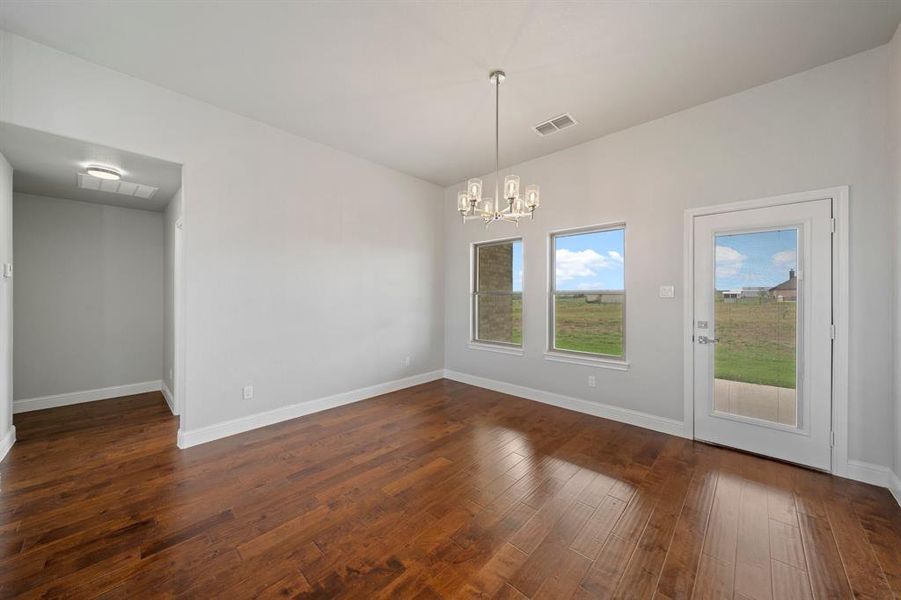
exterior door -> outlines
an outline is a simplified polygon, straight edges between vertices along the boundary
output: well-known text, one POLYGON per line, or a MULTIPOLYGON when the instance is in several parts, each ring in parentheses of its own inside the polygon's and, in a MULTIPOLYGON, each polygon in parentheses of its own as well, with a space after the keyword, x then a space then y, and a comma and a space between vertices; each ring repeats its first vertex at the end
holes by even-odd
POLYGON ((694 390, 695 438, 829 471, 831 464, 832 329, 832 199, 825 199, 694 217, 694 304, 693 308, 694 390))

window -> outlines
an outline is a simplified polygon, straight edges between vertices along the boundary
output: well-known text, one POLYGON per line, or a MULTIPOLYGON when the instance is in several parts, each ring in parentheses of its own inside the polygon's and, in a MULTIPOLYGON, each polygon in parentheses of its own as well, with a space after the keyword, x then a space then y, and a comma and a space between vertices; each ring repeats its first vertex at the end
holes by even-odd
POLYGON ((472 339, 476 342, 514 346, 522 346, 522 243, 520 239, 513 239, 474 245, 474 253, 473 292, 472 296, 473 308, 472 339))
POLYGON ((554 267, 550 284, 550 315, 549 350, 556 352, 587 354, 600 358, 625 360, 625 307, 624 246, 625 228, 623 224, 604 228, 551 234, 551 263, 554 267))

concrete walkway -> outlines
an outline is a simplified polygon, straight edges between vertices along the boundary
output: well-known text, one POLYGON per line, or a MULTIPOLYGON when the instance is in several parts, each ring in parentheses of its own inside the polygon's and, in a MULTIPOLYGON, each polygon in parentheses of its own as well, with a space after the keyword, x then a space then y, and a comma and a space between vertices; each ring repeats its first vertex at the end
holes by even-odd
POLYGON ((778 423, 792 426, 796 425, 797 413, 797 395, 795 389, 733 381, 721 379, 714 379, 714 406, 716 410, 744 416, 767 420, 778 423))

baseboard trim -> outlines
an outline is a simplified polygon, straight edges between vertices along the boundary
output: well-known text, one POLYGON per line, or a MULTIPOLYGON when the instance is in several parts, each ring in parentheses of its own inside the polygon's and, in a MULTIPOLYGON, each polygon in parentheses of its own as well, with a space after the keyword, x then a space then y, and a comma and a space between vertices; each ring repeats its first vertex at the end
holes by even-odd
POLYGON ((200 428, 186 431, 180 429, 178 433, 178 447, 184 449, 291 419, 356 402, 424 383, 440 379, 445 375, 441 369, 358 389, 250 415, 200 428))
POLYGON ((892 473, 890 469, 884 466, 857 460, 849 459, 845 470, 847 478, 870 484, 888 487, 889 480, 892 473))
POLYGON ((897 502, 901 505, 901 479, 888 467, 867 462, 850 459, 848 462, 845 476, 850 479, 886 488, 890 491, 897 502))
POLYGON ((892 472, 890 484, 889 489, 892 494, 901 507, 901 478, 896 473, 892 472))
POLYGON ((585 400, 527 387, 446 369, 444 373, 445 378, 551 405, 656 431, 680 437, 688 437, 682 421, 593 401, 585 400))
POLYGON ((2 461, 13 446, 16 440, 16 430, 14 426, 11 426, 0 442, 0 461, 2 461))
POLYGON ((171 413, 176 416, 179 415, 175 407, 174 396, 168 387, 164 379, 161 383, 161 391, 167 404, 169 408, 171 413))
POLYGON ((895 473, 891 471, 890 481, 888 486, 889 490, 892 494, 900 507, 901 505, 901 478, 895 473))
POLYGON ((162 381, 158 380, 143 382, 82 391, 17 400, 13 402, 13 414, 95 401, 161 390, 162 381))

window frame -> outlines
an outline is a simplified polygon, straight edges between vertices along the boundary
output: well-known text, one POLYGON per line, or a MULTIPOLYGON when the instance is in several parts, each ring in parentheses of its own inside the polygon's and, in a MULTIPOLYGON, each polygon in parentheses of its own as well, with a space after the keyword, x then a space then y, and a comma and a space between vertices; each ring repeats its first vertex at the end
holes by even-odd
MULTIPOLYGON (((523 351, 525 314, 524 297, 525 287, 525 277, 521 278, 523 290, 519 292, 478 292, 479 259, 478 254, 480 248, 495 245, 519 243, 524 249, 522 236, 496 239, 472 243, 470 249, 471 276, 470 281, 470 322, 469 347, 475 349, 483 349, 507 354, 522 355, 523 351), (519 295, 521 304, 520 327, 522 334, 522 338, 519 344, 492 340, 483 340, 478 338, 478 295, 513 296, 519 295)), ((523 273, 525 273, 525 259, 523 250, 523 273)))
POLYGON ((625 221, 616 221, 609 223, 552 231, 548 235, 548 247, 549 253, 548 272, 547 317, 548 315, 547 342, 545 356, 546 360, 592 366, 599 366, 621 370, 628 369, 627 330, 627 291, 628 287, 627 266, 627 225, 625 221), (622 355, 613 355, 556 348, 556 296, 577 293, 601 292, 605 290, 583 290, 557 291, 556 286, 556 238, 612 231, 623 230, 623 289, 622 312, 623 316, 622 355))

